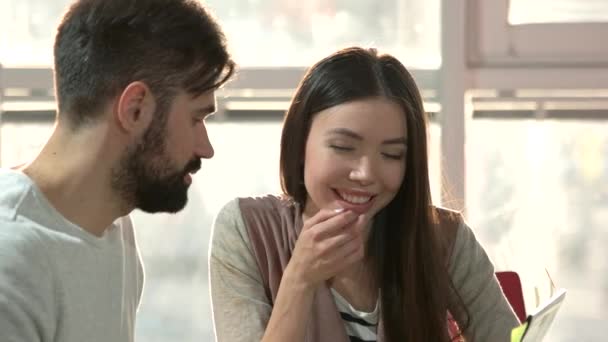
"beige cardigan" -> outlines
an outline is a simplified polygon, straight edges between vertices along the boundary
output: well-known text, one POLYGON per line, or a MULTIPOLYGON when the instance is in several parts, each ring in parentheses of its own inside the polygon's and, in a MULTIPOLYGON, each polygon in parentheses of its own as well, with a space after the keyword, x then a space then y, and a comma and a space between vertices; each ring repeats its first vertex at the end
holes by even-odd
MULTIPOLYGON (((287 265, 302 225, 298 207, 278 197, 267 197, 237 199, 227 204, 219 213, 214 223, 209 258, 211 298, 216 339, 222 342, 260 341, 270 316, 283 271, 287 265)), ((509 341, 510 330, 518 324, 515 315, 505 299, 494 275, 494 268, 470 229, 462 221, 457 230, 449 267, 450 275, 470 314, 470 325, 466 336, 468 341, 509 341)), ((347 342, 348 338, 329 288, 321 285, 316 292, 311 319, 307 327, 306 342, 347 342)), ((378 341, 382 341, 381 322, 379 323, 378 341)))

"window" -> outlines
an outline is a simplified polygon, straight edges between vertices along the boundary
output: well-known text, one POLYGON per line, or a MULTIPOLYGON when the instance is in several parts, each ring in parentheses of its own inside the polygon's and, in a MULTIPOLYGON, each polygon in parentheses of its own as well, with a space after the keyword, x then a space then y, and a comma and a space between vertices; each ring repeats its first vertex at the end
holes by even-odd
MULTIPOLYGON (((338 48, 355 44, 367 46, 373 46, 401 57, 408 66, 431 68, 437 67, 440 63, 439 42, 439 0, 422 1, 418 0, 399 0, 387 1, 365 0, 211 0, 202 2, 211 8, 220 20, 236 59, 240 66, 307 66, 338 48)), ((4 65, 52 65, 52 47, 56 25, 65 8, 71 0, 3 0, 0 4, 0 62, 4 65)))
POLYGON ((550 282, 545 271, 546 267, 557 287, 566 287, 569 293, 546 339, 552 341, 598 341, 605 338, 605 307, 608 302, 608 253, 605 247, 608 242, 605 223, 608 218, 608 120, 576 120, 573 115, 568 120, 548 119, 516 119, 506 116, 501 118, 474 119, 468 123, 467 145, 468 218, 499 270, 516 270, 522 278, 528 313, 549 296, 550 282))
POLYGON ((208 4, 217 13, 223 24, 238 63, 245 66, 293 65, 308 66, 338 48, 355 44, 374 46, 403 58, 405 64, 420 67, 432 68, 439 66, 439 0, 424 1, 410 0, 377 1, 373 0, 309 0, 305 1, 291 0, 209 0, 208 4))
POLYGON ((232 122, 210 123, 207 129, 216 152, 212 160, 203 162, 201 171, 195 175, 189 194, 189 203, 185 210, 175 215, 151 215, 136 211, 133 216, 137 229, 137 237, 146 271, 146 287, 137 320, 137 340, 145 342, 178 341, 209 341, 213 339, 210 301, 209 297, 207 261, 210 231, 214 216, 225 203, 237 196, 252 196, 279 192, 279 149, 281 122, 275 120, 264 122, 232 122))
POLYGON ((0 65, 52 65, 52 48, 55 30, 65 6, 71 2, 70 0, 9 0, 0 2, 0 65))
POLYGON ((11 167, 19 165, 29 160, 35 156, 52 133, 53 123, 49 120, 25 120, 22 118, 11 118, 3 117, 0 123, 0 167, 11 167))
POLYGON ((558 67, 575 67, 585 65, 590 67, 605 66, 608 53, 608 46, 594 42, 602 42, 608 34, 608 4, 601 0, 560 0, 552 1, 498 0, 494 1, 470 0, 476 12, 469 24, 473 51, 471 61, 473 65, 488 66, 527 66, 558 67))
POLYGON ((531 24, 550 23, 573 23, 608 22, 608 3, 604 0, 537 0, 533 1, 519 0, 510 0, 509 13, 509 23, 512 25, 531 24))

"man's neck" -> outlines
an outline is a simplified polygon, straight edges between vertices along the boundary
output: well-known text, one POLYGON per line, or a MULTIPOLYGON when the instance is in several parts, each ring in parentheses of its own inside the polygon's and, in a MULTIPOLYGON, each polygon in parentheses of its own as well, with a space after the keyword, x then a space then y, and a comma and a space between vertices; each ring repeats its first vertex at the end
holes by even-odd
POLYGON ((119 217, 127 214, 131 211, 111 188, 111 169, 112 161, 99 152, 103 150, 94 132, 86 135, 66 138, 55 132, 45 147, 34 161, 21 170, 31 178, 44 194, 52 206, 68 220, 96 236, 102 236, 107 228, 119 217))

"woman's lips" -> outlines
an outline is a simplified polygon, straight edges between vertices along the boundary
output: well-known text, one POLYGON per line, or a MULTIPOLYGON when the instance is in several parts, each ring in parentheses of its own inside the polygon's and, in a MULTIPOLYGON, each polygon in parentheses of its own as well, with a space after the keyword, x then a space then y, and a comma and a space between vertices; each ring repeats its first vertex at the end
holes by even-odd
POLYGON ((343 208, 354 212, 360 214, 367 212, 373 205, 374 200, 376 195, 370 193, 349 191, 343 191, 334 189, 333 191, 337 198, 339 205, 343 208))

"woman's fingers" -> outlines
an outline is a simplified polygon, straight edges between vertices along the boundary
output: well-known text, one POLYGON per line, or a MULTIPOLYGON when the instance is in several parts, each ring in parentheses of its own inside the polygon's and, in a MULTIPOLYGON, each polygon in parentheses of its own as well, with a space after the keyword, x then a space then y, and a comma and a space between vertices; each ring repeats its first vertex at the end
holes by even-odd
POLYGON ((344 228, 348 225, 352 224, 357 219, 358 215, 351 211, 344 211, 317 223, 307 229, 311 235, 314 241, 321 241, 330 237, 335 236, 341 233, 344 228))
POLYGON ((304 225, 303 230, 310 228, 315 225, 319 223, 346 212, 347 211, 341 208, 339 209, 322 209, 318 211, 315 215, 311 217, 303 223, 304 225))
POLYGON ((364 215, 359 215, 355 222, 344 227, 341 233, 323 241, 319 245, 318 255, 319 259, 323 260, 322 264, 326 265, 332 269, 339 270, 348 265, 363 258, 365 250, 365 241, 364 232, 370 220, 364 215))
POLYGON ((359 239, 359 243, 363 243, 363 239, 362 236, 368 221, 366 215, 358 215, 354 221, 346 224, 342 227, 336 226, 317 228, 321 231, 328 232, 327 237, 319 242, 319 248, 325 252, 326 254, 336 250, 352 240, 359 239))
POLYGON ((363 258, 365 249, 365 229, 369 222, 367 215, 360 215, 350 211, 335 212, 330 210, 326 210, 318 213, 306 222, 298 241, 291 260, 302 278, 313 283, 326 280, 341 271, 347 266, 363 258))
POLYGON ((339 273, 349 266, 363 259, 365 254, 365 244, 354 240, 343 246, 325 260, 325 271, 328 279, 339 273))

